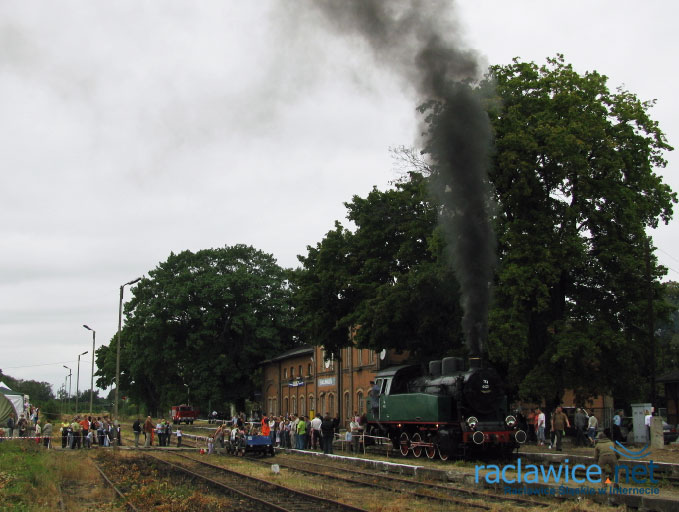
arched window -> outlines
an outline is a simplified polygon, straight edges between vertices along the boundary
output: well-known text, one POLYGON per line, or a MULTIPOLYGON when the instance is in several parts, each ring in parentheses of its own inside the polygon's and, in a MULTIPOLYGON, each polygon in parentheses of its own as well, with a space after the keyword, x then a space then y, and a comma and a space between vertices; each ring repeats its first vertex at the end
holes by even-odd
POLYGON ((358 390, 356 395, 357 403, 357 409, 360 416, 364 413, 364 405, 363 394, 362 390, 358 390))
POLYGON ((296 415, 297 413, 297 404, 296 397, 292 397, 292 410, 291 412, 296 415))
POLYGON ((313 394, 310 394, 308 397, 309 406, 308 409, 310 415, 311 411, 314 411, 316 415, 319 415, 319 411, 315 409, 314 396, 313 394))
POLYGON ((304 395, 301 395, 299 401, 299 409, 300 415, 306 415, 305 404, 305 399, 304 395))
POLYGON ((334 395, 333 393, 329 393, 328 398, 328 410, 331 416, 334 416, 336 412, 335 411, 334 395))
POLYGON ((284 409, 283 413, 286 414, 290 413, 289 412, 289 402, 288 397, 284 397, 284 409))
POLYGON ((357 366, 362 366, 363 362, 363 349, 359 349, 358 351, 357 349, 357 366))
POLYGON ((287 379, 288 373, 287 367, 286 369, 285 367, 283 374, 283 378, 286 379, 287 379))
POLYGON ((320 396, 319 401, 320 399, 319 406, 319 415, 324 416, 326 412, 328 412, 326 409, 325 394, 321 392, 320 396))
POLYGON ((311 376, 312 374, 312 364, 310 363, 308 363, 308 374, 306 375, 311 376))
POLYGON ((303 375, 302 365, 300 364, 298 368, 299 373, 298 375, 300 378, 304 376, 303 375))
POLYGON ((345 391, 344 396, 344 404, 345 418, 349 418, 352 412, 350 408, 350 396, 349 391, 345 391))
POLYGON ((294 367, 290 367, 290 378, 293 379, 294 377, 294 367))

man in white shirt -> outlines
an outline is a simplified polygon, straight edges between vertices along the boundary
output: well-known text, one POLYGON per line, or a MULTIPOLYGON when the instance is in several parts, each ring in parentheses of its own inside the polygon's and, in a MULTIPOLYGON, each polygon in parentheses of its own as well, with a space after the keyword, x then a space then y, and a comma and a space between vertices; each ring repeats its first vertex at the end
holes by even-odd
POLYGON ((311 436, 312 434, 311 441, 312 449, 318 449, 321 436, 320 427, 321 429, 322 420, 319 416, 315 415, 311 422, 311 436))
POLYGON ((538 430, 537 436, 538 442, 538 446, 544 446, 545 442, 545 415, 542 410, 538 408, 538 420, 537 424, 538 430))
POLYGON ((647 441, 650 442, 650 431, 652 415, 647 409, 645 412, 645 423, 647 435, 647 441))

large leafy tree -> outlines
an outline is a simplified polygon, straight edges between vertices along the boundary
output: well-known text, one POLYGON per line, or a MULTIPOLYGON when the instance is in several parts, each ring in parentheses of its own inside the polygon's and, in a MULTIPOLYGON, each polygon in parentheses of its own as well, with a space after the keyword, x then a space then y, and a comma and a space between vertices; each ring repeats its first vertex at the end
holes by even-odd
MULTIPOLYGON (((244 244, 230 247, 172 254, 133 289, 133 297, 125 306, 126 323, 122 335, 121 360, 121 391, 155 412, 160 407, 186 400, 188 394, 193 402, 205 405, 211 400, 213 407, 226 402, 236 402, 242 409, 245 399, 257 389, 258 363, 292 345, 290 290, 287 271, 279 266, 272 256, 244 244)), ((111 384, 114 379, 116 340, 115 336, 110 344, 97 351, 97 364, 100 369, 98 383, 100 387, 111 384)))
POLYGON ((653 102, 643 102, 627 91, 610 92, 606 77, 596 72, 579 74, 559 56, 541 66, 516 60, 508 66, 493 66, 488 80, 495 83, 498 101, 489 102, 489 114, 494 130, 496 150, 489 175, 500 207, 496 223, 499 245, 499 262, 491 319, 488 351, 492 360, 506 369, 511 382, 524 398, 558 399, 565 386, 573 388, 582 396, 614 389, 630 398, 635 392, 631 384, 649 371, 647 340, 648 297, 655 297, 663 269, 658 266, 645 230, 670 219, 676 196, 655 171, 666 164, 662 153, 671 149, 657 123, 648 116, 653 102))
POLYGON ((347 219, 356 226, 352 232, 339 223, 314 247, 308 247, 308 255, 299 257, 302 265, 297 274, 296 310, 299 316, 301 329, 309 342, 324 346, 328 352, 336 353, 349 343, 349 330, 358 326, 356 337, 359 346, 379 350, 386 348, 411 351, 414 357, 425 358, 460 348, 459 311, 456 280, 444 261, 445 257, 440 237, 436 231, 436 210, 429 200, 426 184, 427 179, 422 173, 412 172, 386 191, 374 189, 364 198, 356 196, 346 204, 347 219))

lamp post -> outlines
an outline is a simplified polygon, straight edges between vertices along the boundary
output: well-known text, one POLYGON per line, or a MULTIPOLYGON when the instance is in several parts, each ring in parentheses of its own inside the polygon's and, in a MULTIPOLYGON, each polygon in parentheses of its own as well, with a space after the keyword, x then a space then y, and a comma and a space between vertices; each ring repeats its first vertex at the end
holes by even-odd
POLYGON ((90 396, 90 400, 89 409, 90 415, 92 415, 93 409, 93 379, 94 363, 95 347, 95 343, 96 331, 92 329, 87 325, 83 323, 83 327, 92 332, 92 351, 91 374, 91 381, 90 396))
POLYGON ((134 284, 141 280, 141 276, 120 286, 119 314, 117 351, 116 356, 116 387, 114 397, 114 416, 115 420, 118 420, 118 409, 119 387, 120 365, 121 330, 122 324, 122 316, 123 294, 124 287, 130 285, 134 284))
POLYGON ((76 396, 75 413, 77 416, 78 412, 79 390, 79 373, 80 357, 88 353, 88 351, 86 351, 78 355, 77 369, 76 388, 76 396))
POLYGON ((71 385, 71 377, 72 373, 71 369, 67 366, 63 365, 63 367, 69 370, 69 373, 67 377, 69 381, 69 383, 68 400, 69 407, 70 409, 70 405, 71 385))

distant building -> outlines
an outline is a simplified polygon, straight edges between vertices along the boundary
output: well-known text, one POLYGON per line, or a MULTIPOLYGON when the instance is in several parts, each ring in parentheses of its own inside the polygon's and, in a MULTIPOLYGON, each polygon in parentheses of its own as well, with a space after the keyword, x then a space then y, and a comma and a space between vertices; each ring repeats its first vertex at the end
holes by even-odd
POLYGON ((281 415, 289 413, 308 416, 329 414, 333 417, 339 415, 343 425, 357 412, 360 416, 366 412, 366 399, 370 390, 370 384, 379 369, 406 361, 409 354, 397 354, 392 351, 383 351, 379 353, 366 349, 348 347, 341 350, 339 361, 329 356, 322 347, 306 345, 285 352, 269 360, 262 362, 264 377, 262 393, 262 407, 265 414, 281 415))

